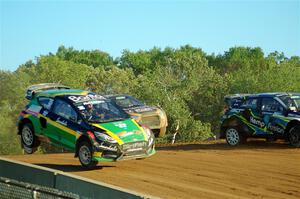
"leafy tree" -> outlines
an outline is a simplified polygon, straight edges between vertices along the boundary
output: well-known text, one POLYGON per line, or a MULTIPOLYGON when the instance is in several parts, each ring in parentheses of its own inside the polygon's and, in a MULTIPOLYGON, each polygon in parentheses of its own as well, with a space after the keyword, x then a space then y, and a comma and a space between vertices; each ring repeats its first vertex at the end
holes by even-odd
POLYGON ((143 76, 139 76, 140 83, 138 85, 136 95, 137 96, 147 102, 157 104, 163 108, 168 113, 169 127, 170 132, 174 132, 179 122, 180 139, 183 140, 202 139, 209 136, 210 126, 208 123, 204 124, 198 120, 196 121, 193 116, 193 110, 190 110, 188 102, 193 99, 193 93, 199 86, 199 82, 205 73, 204 71, 211 70, 207 65, 207 62, 204 54, 201 49, 197 49, 189 46, 184 46, 179 49, 172 49, 168 48, 161 52, 164 56, 159 56, 159 53, 156 53, 156 56, 160 57, 155 64, 155 68, 151 73, 147 72, 143 76), (193 131, 189 131, 193 128, 193 131))
MULTIPOLYGON (((187 141, 202 140, 212 136, 211 132, 217 133, 219 121, 223 107, 223 97, 228 94, 241 93, 273 92, 277 91, 296 92, 300 90, 300 56, 287 57, 282 53, 276 51, 266 56, 260 48, 240 47, 234 47, 219 55, 207 55, 200 49, 187 45, 176 49, 168 47, 164 49, 156 48, 134 52, 124 50, 120 58, 114 60, 110 55, 99 50, 86 51, 60 46, 56 53, 37 57, 35 61, 30 60, 22 65, 14 72, 0 70, 0 154, 21 153, 21 149, 15 146, 20 144, 15 124, 19 113, 26 103, 24 96, 27 87, 32 84, 48 82, 58 82, 75 88, 92 90, 99 93, 109 94, 114 93, 126 93, 134 96, 149 104, 161 106, 166 112, 169 122, 168 133, 164 141, 170 141, 170 136, 177 132, 177 141, 187 141)), ((44 150, 54 150, 50 147, 44 150)))
POLYGON ((128 50, 124 50, 121 57, 118 59, 119 63, 118 64, 120 68, 131 68, 137 76, 139 74, 145 74, 143 73, 149 72, 154 68, 153 64, 151 60, 151 53, 147 51, 143 51, 141 50, 135 53, 128 50))
POLYGON ((29 74, 33 77, 30 83, 32 84, 52 82, 57 82, 76 88, 85 88, 85 82, 90 73, 93 71, 93 67, 82 64, 75 63, 70 61, 66 61, 62 60, 55 56, 41 56, 38 60, 36 66, 29 68, 27 68, 23 71, 29 74))
POLYGON ((218 56, 212 55, 206 57, 209 61, 209 65, 212 66, 218 71, 222 74, 229 73, 233 72, 240 69, 244 67, 253 68, 251 69, 261 70, 267 67, 266 61, 264 57, 264 54, 261 48, 239 47, 235 47, 231 48, 222 55, 216 55, 218 56))
POLYGON ((101 93, 107 94, 120 93, 131 93, 131 91, 136 84, 137 83, 136 78, 132 70, 133 69, 128 68, 124 69, 121 69, 115 66, 110 67, 112 68, 106 69, 105 69, 101 67, 95 68, 89 76, 86 83, 86 87, 87 87, 96 92, 101 93))
POLYGON ((67 48, 63 47, 65 46, 60 46, 56 52, 56 56, 61 59, 67 61, 71 61, 75 63, 89 65, 87 66, 100 67, 105 67, 113 65, 113 58, 107 53, 99 50, 95 50, 89 51, 83 50, 79 51, 72 48, 73 47, 67 48))

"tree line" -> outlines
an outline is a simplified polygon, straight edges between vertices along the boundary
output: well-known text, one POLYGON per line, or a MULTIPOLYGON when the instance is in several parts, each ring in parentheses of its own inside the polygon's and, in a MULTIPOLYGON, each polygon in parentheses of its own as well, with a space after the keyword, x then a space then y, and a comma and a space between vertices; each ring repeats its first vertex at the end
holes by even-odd
POLYGON ((24 96, 27 87, 32 84, 52 82, 59 82, 74 88, 87 89, 102 94, 124 93, 134 96, 148 104, 160 106, 166 111, 169 123, 167 136, 157 141, 162 142, 170 142, 173 133, 178 129, 177 141, 186 142, 204 140, 218 133, 220 118, 223 112, 224 104, 223 100, 225 95, 236 93, 248 93, 281 91, 288 92, 296 92, 300 90, 300 56, 286 57, 283 53, 275 52, 265 55, 261 48, 239 47, 234 47, 219 55, 205 53, 202 49, 186 45, 179 48, 153 48, 149 50, 141 50, 134 52, 125 49, 120 57, 114 58, 107 53, 99 50, 77 50, 71 47, 60 46, 55 54, 42 55, 19 66, 15 72, 0 70, 0 154, 21 153, 16 124, 19 112, 23 109, 27 102, 24 96))

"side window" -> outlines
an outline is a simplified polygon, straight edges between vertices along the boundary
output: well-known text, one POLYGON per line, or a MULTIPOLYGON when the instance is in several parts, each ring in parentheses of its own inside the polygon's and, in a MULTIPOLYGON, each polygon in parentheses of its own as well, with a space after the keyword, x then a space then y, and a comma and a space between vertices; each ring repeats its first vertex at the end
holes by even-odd
POLYGON ((257 101, 259 101, 255 98, 249 98, 251 99, 247 99, 242 105, 243 108, 249 108, 255 110, 257 109, 257 101))
POLYGON ((58 99, 59 100, 56 100, 54 105, 53 112, 54 113, 62 117, 71 121, 76 122, 77 120, 77 114, 75 110, 73 109, 71 105, 63 101, 58 99))
POLYGON ((238 98, 236 99, 232 99, 230 105, 231 103, 231 108, 239 108, 241 105, 243 101, 241 100, 243 99, 238 98))
POLYGON ((54 100, 52 98, 44 97, 39 97, 38 100, 42 107, 48 110, 50 110, 54 100))
POLYGON ((263 98, 262 101, 262 108, 261 106, 262 112, 282 112, 283 110, 283 108, 281 104, 277 101, 272 98, 263 98))

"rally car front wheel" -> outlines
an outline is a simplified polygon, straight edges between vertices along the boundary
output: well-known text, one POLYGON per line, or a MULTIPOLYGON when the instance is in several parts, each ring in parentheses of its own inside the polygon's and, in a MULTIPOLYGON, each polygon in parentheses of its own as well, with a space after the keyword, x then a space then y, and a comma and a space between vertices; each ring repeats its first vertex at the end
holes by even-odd
POLYGON ((288 139, 290 143, 291 146, 296 147, 300 147, 300 126, 295 126, 291 128, 288 133, 288 139))
POLYGON ((33 128, 31 124, 29 123, 27 123, 23 125, 21 132, 21 139, 23 146, 25 152, 29 154, 32 154, 34 152, 33 147, 34 147, 35 137, 33 128))
POLYGON ((227 129, 225 133, 227 143, 231 146, 236 146, 245 141, 244 137, 241 134, 235 127, 231 127, 227 128, 227 129))
POLYGON ((92 156, 93 152, 91 144, 85 141, 84 141, 80 143, 79 146, 78 154, 81 165, 86 168, 90 169, 96 166, 98 162, 92 160, 92 156))

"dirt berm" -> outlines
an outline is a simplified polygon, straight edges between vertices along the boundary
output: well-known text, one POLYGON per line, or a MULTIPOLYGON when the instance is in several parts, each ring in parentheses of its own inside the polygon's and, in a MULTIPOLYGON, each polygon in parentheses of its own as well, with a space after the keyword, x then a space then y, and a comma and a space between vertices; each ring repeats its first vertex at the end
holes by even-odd
POLYGON ((157 154, 147 159, 126 161, 109 163, 100 163, 94 170, 84 171, 81 167, 78 159, 73 158, 72 154, 23 155, 13 156, 5 156, 10 158, 46 167, 60 170, 77 175, 145 193, 164 198, 228 198, 232 199, 237 198, 280 198, 284 199, 291 198, 300 199, 300 149, 291 148, 287 144, 279 142, 273 143, 266 143, 263 141, 252 141, 243 146, 232 148, 222 141, 210 142, 170 146, 163 146, 157 147, 157 154))

